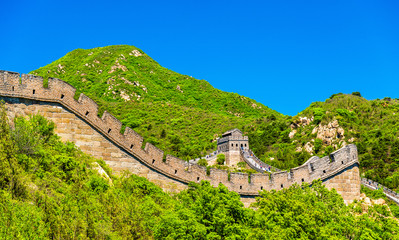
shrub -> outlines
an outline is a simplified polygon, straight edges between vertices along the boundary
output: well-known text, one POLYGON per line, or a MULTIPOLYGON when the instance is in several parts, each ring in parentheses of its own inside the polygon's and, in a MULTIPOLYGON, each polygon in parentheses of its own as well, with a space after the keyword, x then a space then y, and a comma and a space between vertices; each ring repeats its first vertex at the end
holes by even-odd
POLYGON ((225 161, 225 155, 223 154, 219 154, 217 157, 217 162, 219 165, 223 165, 225 161))
POLYGON ((322 120, 325 114, 325 110, 321 108, 317 108, 313 109, 314 118, 314 122, 315 124, 319 124, 322 120))
POLYGON ((54 123, 48 120, 40 115, 31 115, 28 120, 23 117, 16 117, 14 120, 14 129, 12 132, 12 138, 19 152, 27 155, 34 154, 38 150, 37 147, 41 144, 47 142, 50 137, 54 134, 54 130, 55 126, 54 123))
POLYGON ((198 161, 198 165, 206 167, 208 164, 209 163, 205 160, 207 159, 201 159, 198 161))
POLYGON ((317 138, 316 140, 315 138, 314 146, 314 150, 316 154, 319 152, 322 146, 322 140, 317 138))
POLYGON ((361 96, 360 92, 352 92, 352 95, 356 96, 361 97, 361 96))
POLYGON ((236 165, 241 168, 246 168, 246 163, 244 162, 240 162, 236 165))
POLYGON ((332 99, 337 96, 343 95, 343 93, 336 93, 338 94, 334 94, 329 97, 329 99, 332 99))

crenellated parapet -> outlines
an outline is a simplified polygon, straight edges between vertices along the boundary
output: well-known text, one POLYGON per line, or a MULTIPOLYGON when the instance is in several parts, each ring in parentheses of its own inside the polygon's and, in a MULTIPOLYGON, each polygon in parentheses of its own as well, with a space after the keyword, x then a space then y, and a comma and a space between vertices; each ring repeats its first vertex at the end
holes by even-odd
MULTIPOLYGON (((190 163, 170 155, 165 156, 162 150, 149 143, 143 147, 143 137, 127 126, 121 134, 122 123, 112 115, 105 111, 101 117, 98 116, 98 104, 84 94, 80 94, 78 101, 74 98, 76 90, 73 86, 59 79, 49 78, 47 87, 44 87, 42 77, 5 71, 0 71, 0 96, 9 98, 33 100, 39 102, 54 103, 68 110, 84 122, 89 128, 93 129, 111 144, 122 151, 124 156, 110 156, 107 162, 111 163, 119 158, 133 158, 138 160, 142 166, 148 168, 155 174, 159 174, 168 179, 184 184, 205 180, 210 181, 215 187, 221 182, 230 189, 244 196, 256 196, 260 190, 266 190, 286 188, 296 183, 311 182, 315 179, 321 179, 329 186, 333 186, 339 193, 347 191, 346 182, 350 182, 352 191, 357 191, 357 178, 359 178, 359 192, 347 197, 348 202, 356 198, 360 193, 360 179, 355 170, 358 169, 358 161, 356 145, 348 145, 323 158, 312 157, 304 164, 289 171, 282 171, 268 174, 260 173, 253 174, 239 173, 230 173, 224 170, 214 169, 207 169, 196 164, 190 163), (348 170, 354 174, 347 175, 348 170)), ((246 139, 237 139, 230 135, 230 147, 241 148, 237 141, 246 139)), ((102 151, 100 146, 96 151, 102 151)), ((243 147, 249 147, 244 143, 243 147)))

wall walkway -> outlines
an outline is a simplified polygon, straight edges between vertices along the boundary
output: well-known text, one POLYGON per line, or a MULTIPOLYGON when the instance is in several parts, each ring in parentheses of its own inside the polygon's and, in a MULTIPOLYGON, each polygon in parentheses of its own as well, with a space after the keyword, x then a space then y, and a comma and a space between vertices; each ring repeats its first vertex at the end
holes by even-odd
POLYGON ((116 171, 127 170, 138 175, 146 177, 168 191, 178 191, 185 188, 189 182, 210 181, 212 185, 217 186, 220 182, 227 186, 229 190, 237 192, 242 196, 257 196, 259 190, 266 190, 286 188, 296 183, 311 182, 315 179, 322 179, 328 188, 335 187, 347 203, 360 197, 360 180, 358 166, 357 150, 355 145, 349 145, 323 158, 313 157, 304 164, 289 171, 284 171, 268 174, 259 173, 250 175, 243 173, 229 173, 223 170, 213 169, 207 174, 206 168, 192 164, 170 155, 164 156, 164 152, 149 143, 142 147, 143 138, 133 130, 127 127, 121 134, 122 123, 108 112, 104 112, 103 117, 97 117, 98 105, 85 95, 81 94, 78 100, 74 99, 76 89, 64 81, 49 77, 48 87, 43 87, 43 79, 36 76, 5 71, 0 71, 0 96, 7 101, 7 107, 11 117, 20 114, 41 113, 55 122, 57 126, 57 133, 65 140, 72 141, 84 151, 96 157, 101 157, 116 171))

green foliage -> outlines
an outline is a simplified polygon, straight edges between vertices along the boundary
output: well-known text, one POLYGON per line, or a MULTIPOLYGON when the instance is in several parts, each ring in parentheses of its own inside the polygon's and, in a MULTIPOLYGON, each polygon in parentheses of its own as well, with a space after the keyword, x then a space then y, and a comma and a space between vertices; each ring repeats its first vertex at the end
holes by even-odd
POLYGON ((189 189, 182 192, 177 197, 179 204, 176 209, 171 209, 163 216, 155 232, 155 238, 160 239, 328 239, 332 238, 337 239, 391 239, 397 237, 399 227, 396 220, 392 218, 387 208, 375 206, 369 209, 369 213, 362 213, 360 205, 353 204, 347 207, 338 193, 327 190, 320 181, 314 181, 311 188, 307 183, 301 186, 297 185, 278 191, 262 191, 253 208, 244 208, 237 193, 230 192, 221 183, 216 189, 207 182, 203 181, 199 184, 189 183, 189 189))
POLYGON ((244 162, 239 162, 238 161, 237 166, 241 168, 246 168, 247 164, 244 162))
POLYGON ((165 138, 166 137, 166 133, 165 129, 162 129, 160 136, 160 138, 165 138))
POLYGON ((315 138, 314 145, 314 151, 316 154, 319 153, 319 152, 322 147, 322 140, 317 138, 316 140, 315 138))
POLYGON ((343 93, 336 93, 338 94, 334 94, 329 97, 329 99, 332 99, 337 96, 343 95, 343 93))
POLYGON ((24 153, 29 155, 38 152, 37 146, 41 144, 46 142, 53 134, 55 126, 53 122, 50 122, 45 118, 40 115, 31 115, 29 121, 23 117, 16 117, 14 120, 14 124, 15 128, 12 132, 12 138, 16 145, 20 153, 24 153))
POLYGON ((218 165, 224 165, 225 160, 226 158, 224 154, 220 154, 218 155, 217 156, 217 160, 216 160, 218 165))
POLYGON ((28 202, 20 201, 13 199, 11 194, 8 192, 0 189, 0 239, 44 239, 48 238, 49 232, 50 229, 46 226, 45 219, 45 215, 43 210, 36 206, 28 202))
POLYGON ((198 165, 206 167, 207 165, 208 167, 208 163, 206 159, 202 159, 202 158, 198 161, 198 165))
POLYGON ((314 108, 313 110, 314 120, 314 124, 319 124, 322 120, 325 115, 325 110, 321 108, 314 108))
POLYGON ((361 188, 361 192, 366 194, 366 196, 372 199, 380 199, 378 198, 386 199, 386 197, 384 193, 382 188, 377 190, 372 190, 362 185, 361 188))
POLYGON ((341 116, 350 120, 355 120, 356 118, 356 114, 353 112, 348 111, 350 110, 344 109, 336 109, 337 114, 341 116))
POLYGON ((180 205, 176 210, 171 211, 161 221, 158 228, 155 233, 156 239, 244 239, 249 233, 248 221, 251 217, 250 214, 252 211, 244 208, 237 193, 229 192, 225 186, 221 184, 216 188, 212 187, 209 182, 201 181, 201 184, 189 183, 189 189, 180 193, 178 197, 180 205))
POLYGON ((361 96, 360 92, 352 92, 352 95, 356 96, 361 97, 361 96))

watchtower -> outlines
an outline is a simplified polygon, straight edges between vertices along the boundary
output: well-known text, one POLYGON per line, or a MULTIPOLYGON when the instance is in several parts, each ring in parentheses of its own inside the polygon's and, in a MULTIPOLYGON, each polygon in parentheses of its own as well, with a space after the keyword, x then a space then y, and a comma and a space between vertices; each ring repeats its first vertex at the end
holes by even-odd
POLYGON ((222 137, 217 140, 217 147, 218 151, 223 151, 226 156, 226 165, 234 166, 235 165, 239 162, 240 162, 240 150, 247 151, 249 150, 248 136, 243 136, 243 133, 238 129, 232 129, 222 134, 222 137))

